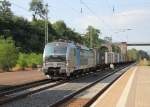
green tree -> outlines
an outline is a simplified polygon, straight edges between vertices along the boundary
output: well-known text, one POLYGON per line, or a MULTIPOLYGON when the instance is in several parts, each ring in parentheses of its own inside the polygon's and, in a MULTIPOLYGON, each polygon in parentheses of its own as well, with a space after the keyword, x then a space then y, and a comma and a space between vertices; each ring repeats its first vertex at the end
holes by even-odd
POLYGON ((101 43, 100 42, 99 35, 101 34, 100 30, 95 28, 91 26, 88 26, 86 34, 84 38, 85 41, 87 46, 92 48, 95 47, 99 47, 101 43))
MULTIPOLYGON (((29 21, 28 20, 23 18, 24 17, 20 17, 13 15, 11 16, 13 17, 8 17, 2 16, 0 13, 0 35, 3 35, 6 40, 8 37, 12 37, 12 38, 15 42, 15 46, 19 48, 21 53, 30 53, 32 52, 37 53, 41 53, 43 52, 44 44, 44 36, 45 38, 44 31, 44 26, 45 28, 44 22, 45 24, 44 20, 40 19, 29 21)), ((84 43, 84 39, 85 40, 79 33, 72 29, 68 27, 67 26, 64 21, 58 21, 52 24, 49 21, 48 24, 48 30, 49 42, 60 39, 72 40, 78 43, 84 43)), ((100 41, 100 40, 101 39, 97 40, 100 41)))
MULTIPOLYGON (((65 23, 63 22, 65 21, 58 21, 54 23, 53 24, 52 26, 54 30, 55 30, 59 37, 57 38, 65 39, 65 32, 67 31, 67 27, 65 23)), ((66 39, 67 39, 67 38, 66 37, 66 39)))
POLYGON ((131 49, 127 51, 127 53, 129 60, 139 60, 139 54, 137 50, 135 49, 131 49))
POLYGON ((14 43, 11 38, 9 38, 5 40, 4 38, 0 38, 0 69, 7 70, 5 71, 10 71, 10 69, 16 65, 17 60, 18 56, 17 51, 15 47, 14 43))
POLYGON ((83 44, 84 43, 83 39, 78 32, 76 32, 70 28, 67 28, 67 29, 64 36, 69 40, 73 41, 77 43, 83 44))
POLYGON ((64 21, 59 20, 61 21, 56 21, 56 22, 52 24, 52 28, 55 30, 56 36, 55 34, 56 38, 54 39, 62 39, 69 40, 79 43, 83 43, 83 38, 80 36, 81 35, 70 28, 68 27, 67 26, 64 21))
POLYGON ((144 50, 139 50, 139 55, 141 59, 147 58, 145 59, 149 60, 150 58, 150 57, 147 52, 143 51, 144 50))
POLYGON ((11 7, 11 3, 9 1, 5 0, 1 1, 0 2, 0 14, 4 16, 12 16, 12 13, 10 7, 11 7))
POLYGON ((46 12, 44 7, 43 0, 32 0, 30 4, 30 6, 29 10, 33 12, 33 18, 34 20, 38 18, 39 17, 43 19, 45 18, 45 14, 46 12))

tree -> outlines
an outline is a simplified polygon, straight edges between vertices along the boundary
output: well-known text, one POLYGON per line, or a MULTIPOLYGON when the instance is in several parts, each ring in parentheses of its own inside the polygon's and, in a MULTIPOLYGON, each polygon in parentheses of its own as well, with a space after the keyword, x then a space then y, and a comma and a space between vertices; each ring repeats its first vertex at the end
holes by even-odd
MULTIPOLYGON (((42 53, 45 44, 44 43, 44 37, 45 28, 44 30, 45 24, 44 20, 40 19, 29 21, 27 19, 13 15, 12 17, 5 18, 5 17, 0 15, 0 35, 3 35, 5 39, 9 38, 10 36, 15 42, 15 46, 19 48, 20 52, 25 53, 29 53, 33 52, 38 53, 42 53)), ((70 28, 62 21, 58 21, 52 24, 49 21, 48 24, 48 30, 49 42, 60 39, 64 39, 74 41, 78 43, 84 43, 84 40, 82 36, 77 32, 76 32, 70 28)))
POLYGON ((43 0, 32 0, 30 4, 30 6, 29 10, 33 12, 33 18, 34 20, 38 18, 39 17, 43 19, 45 18, 46 11, 44 7, 43 0))
POLYGON ((68 40, 74 41, 74 42, 82 44, 84 43, 83 40, 84 39, 80 36, 81 35, 70 28, 67 28, 66 32, 65 33, 66 36, 68 40))
POLYGON ((52 28, 55 30, 56 36, 55 34, 56 38, 54 39, 62 39, 69 40, 73 41, 77 43, 83 43, 83 38, 80 36, 81 35, 70 28, 68 27, 67 26, 64 21, 59 20, 61 21, 56 21, 56 22, 52 24, 52 28))
POLYGON ((100 45, 99 33, 100 34, 101 34, 100 30, 95 28, 91 26, 88 26, 86 34, 84 38, 87 46, 92 48, 95 47, 99 47, 100 45))
POLYGON ((11 3, 9 1, 5 0, 1 1, 0 2, 0 15, 5 16, 12 16, 12 13, 10 7, 11 7, 11 3))
POLYGON ((52 26, 53 28, 56 32, 58 34, 59 38, 64 39, 66 38, 64 38, 65 36, 65 32, 67 31, 67 27, 65 23, 63 22, 65 21, 56 21, 55 24, 54 22, 52 26))
POLYGON ((138 60, 146 58, 148 61, 150 58, 150 57, 147 52, 143 51, 144 50, 139 50, 139 51, 135 49, 131 49, 127 51, 129 60, 138 60))
POLYGON ((10 69, 16 65, 17 59, 18 56, 17 51, 15 47, 14 42, 13 43, 12 39, 9 38, 5 40, 4 38, 0 38, 0 69, 7 70, 5 71, 10 71, 10 69))
POLYGON ((141 59, 147 58, 145 59, 149 60, 150 58, 150 57, 147 52, 143 51, 144 50, 139 50, 139 55, 141 59))
POLYGON ((137 50, 135 49, 131 49, 127 51, 128 59, 131 60, 139 60, 139 54, 137 50))

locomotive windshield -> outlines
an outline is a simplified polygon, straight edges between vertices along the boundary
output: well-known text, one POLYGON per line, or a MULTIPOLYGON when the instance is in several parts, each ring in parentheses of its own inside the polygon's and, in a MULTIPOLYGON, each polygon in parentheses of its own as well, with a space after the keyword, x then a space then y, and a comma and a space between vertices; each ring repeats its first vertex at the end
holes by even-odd
POLYGON ((51 61, 49 62, 56 61, 65 61, 66 60, 66 56, 67 46, 62 44, 56 43, 52 43, 54 44, 47 44, 45 47, 44 51, 44 55, 43 55, 47 61, 51 61))

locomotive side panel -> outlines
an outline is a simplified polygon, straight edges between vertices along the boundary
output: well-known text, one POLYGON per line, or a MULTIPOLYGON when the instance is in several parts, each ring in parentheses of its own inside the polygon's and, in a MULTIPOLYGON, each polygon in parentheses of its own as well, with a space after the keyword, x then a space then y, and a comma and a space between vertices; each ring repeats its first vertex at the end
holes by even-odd
POLYGON ((76 48, 72 47, 70 47, 67 52, 68 52, 67 55, 67 61, 66 72, 69 76, 76 68, 78 63, 77 62, 78 60, 77 59, 76 48))

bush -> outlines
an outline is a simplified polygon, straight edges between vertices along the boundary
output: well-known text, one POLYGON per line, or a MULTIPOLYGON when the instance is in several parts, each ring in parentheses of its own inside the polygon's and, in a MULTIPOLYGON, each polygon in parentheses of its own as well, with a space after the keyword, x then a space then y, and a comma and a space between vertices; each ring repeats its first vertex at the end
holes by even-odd
POLYGON ((34 68, 36 68, 38 64, 39 65, 42 64, 42 54, 41 54, 32 53, 28 55, 28 66, 34 68))
POLYGON ((17 61, 17 63, 19 66, 20 67, 23 69, 28 66, 27 61, 28 57, 27 54, 21 53, 19 53, 19 57, 17 61))
POLYGON ((17 63, 20 67, 24 69, 25 67, 29 67, 36 68, 38 64, 39 65, 42 64, 42 54, 30 53, 31 54, 20 53, 19 56, 17 63))
POLYGON ((6 39, 2 38, 0 38, 0 69, 8 71, 10 71, 11 68, 12 70, 12 66, 13 68, 16 64, 18 56, 17 51, 14 44, 13 40, 10 38, 6 39))

